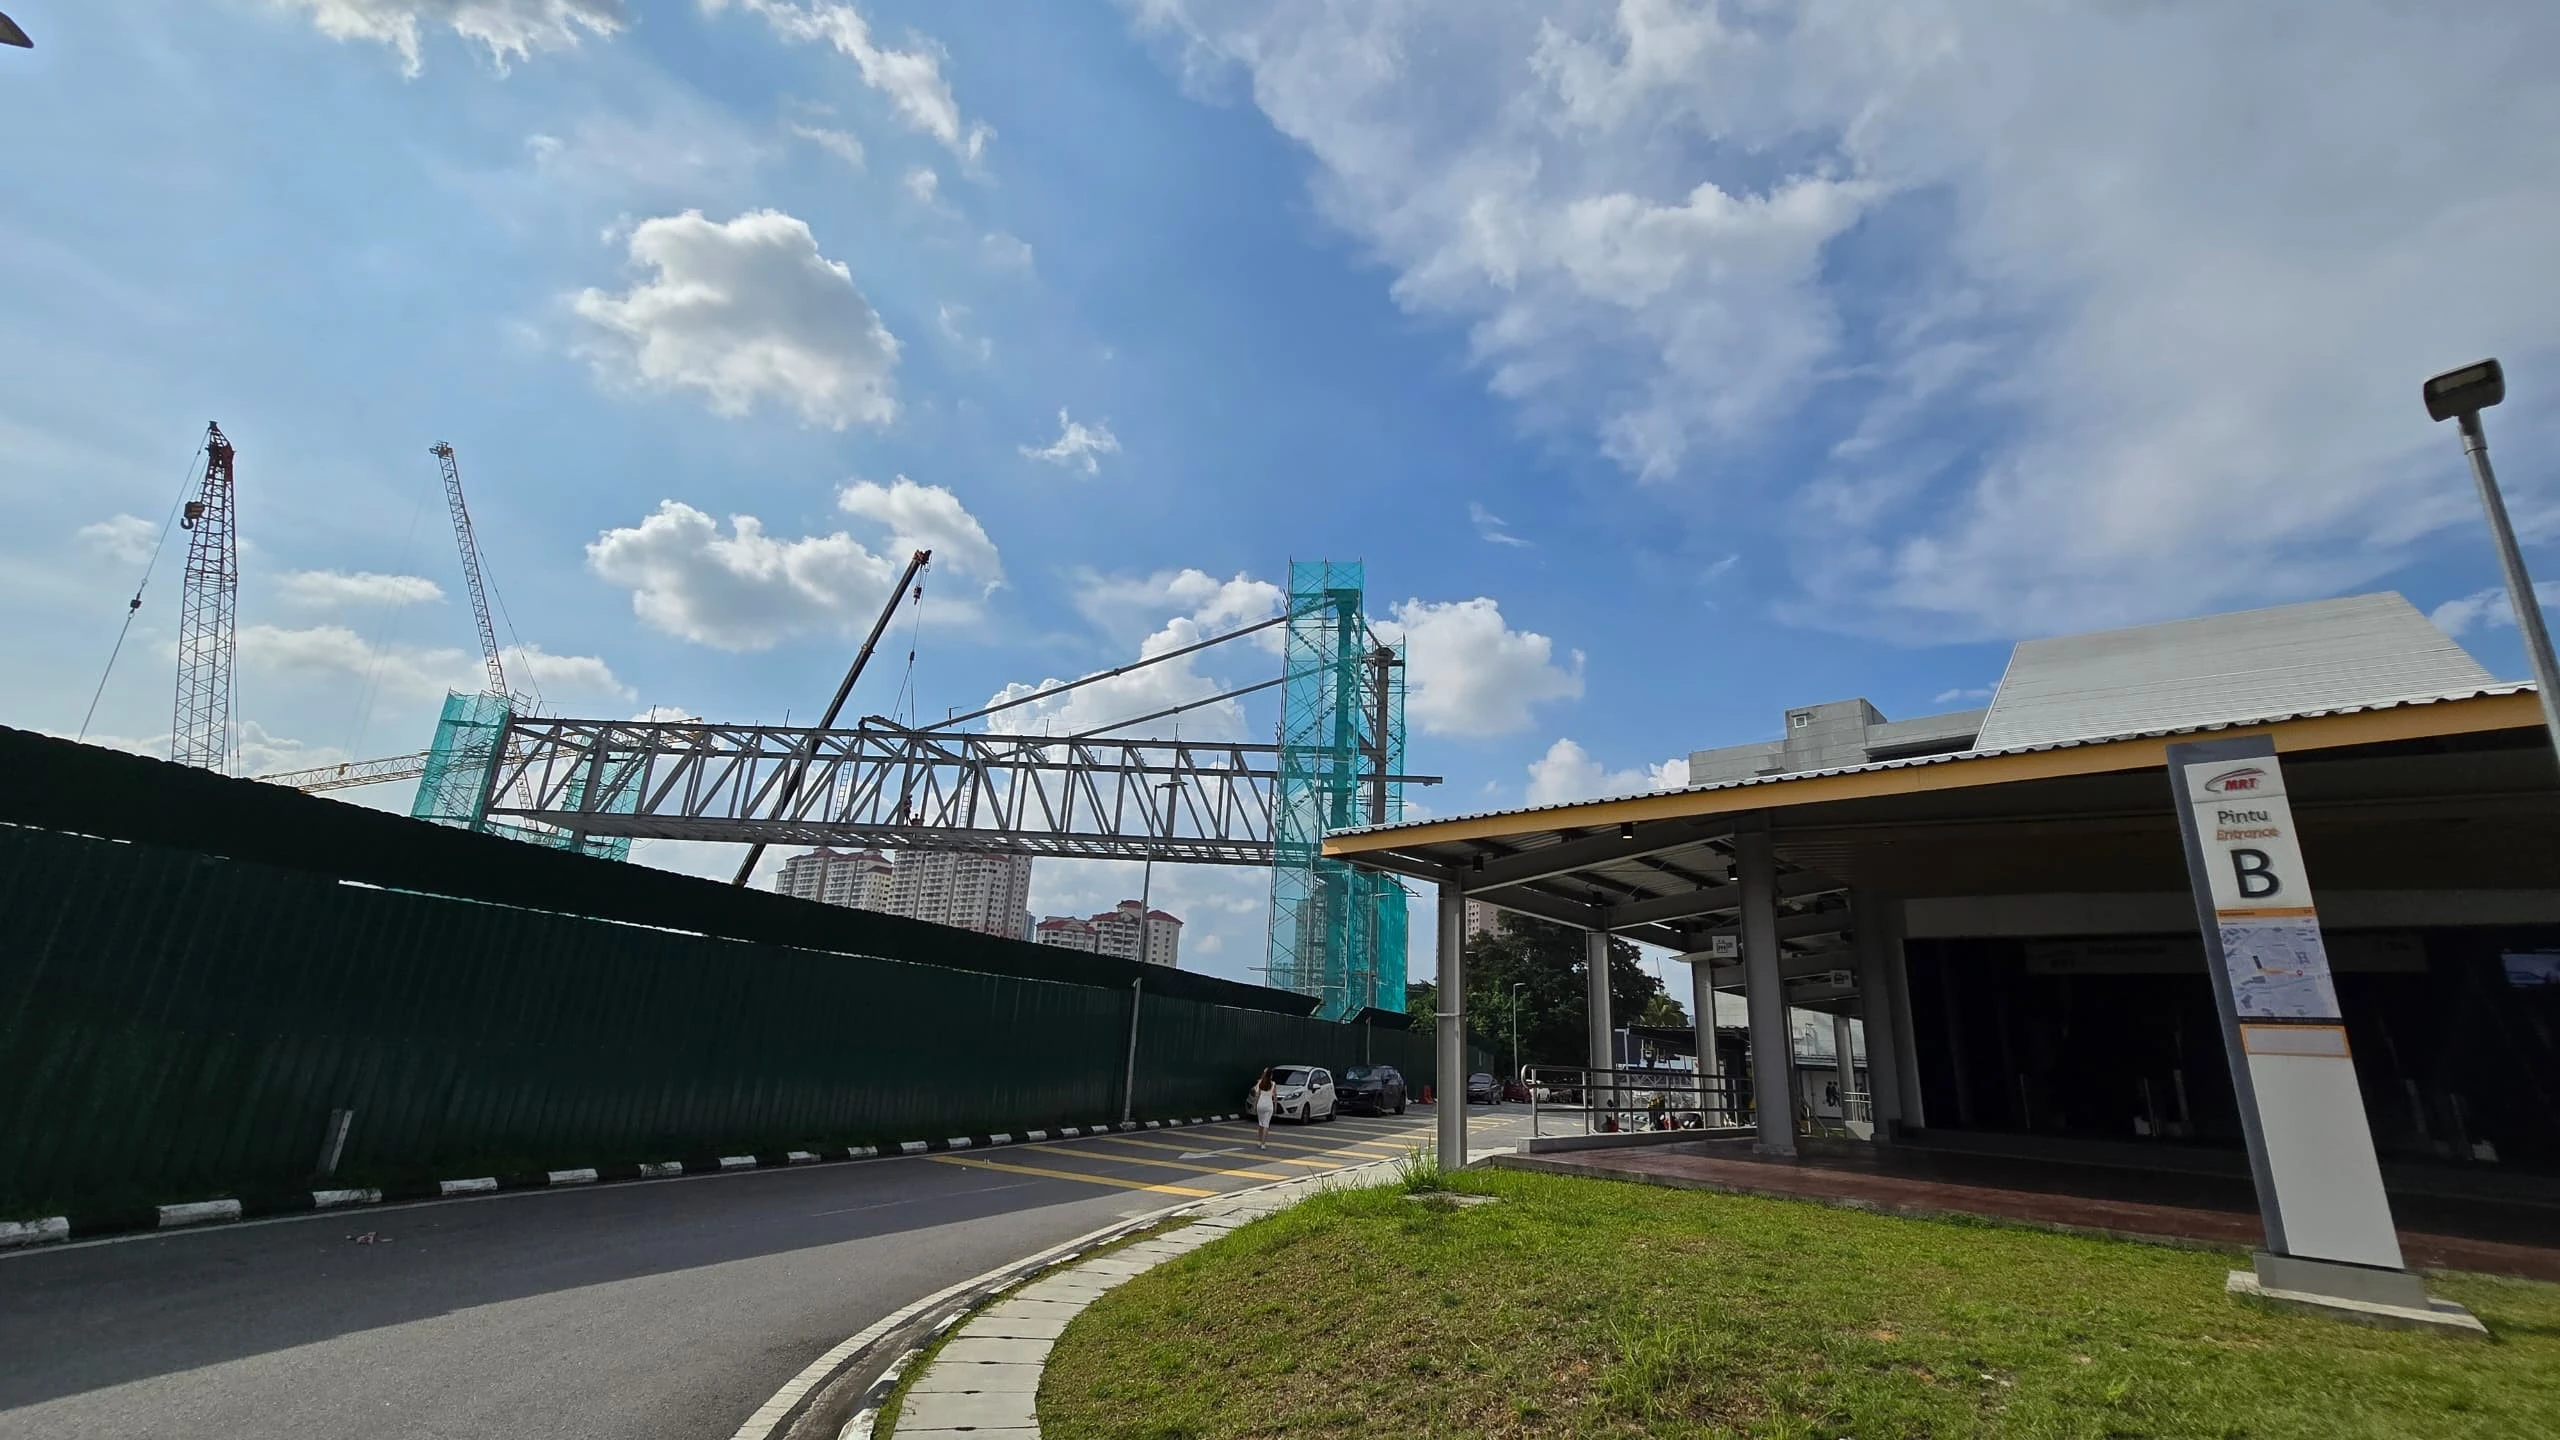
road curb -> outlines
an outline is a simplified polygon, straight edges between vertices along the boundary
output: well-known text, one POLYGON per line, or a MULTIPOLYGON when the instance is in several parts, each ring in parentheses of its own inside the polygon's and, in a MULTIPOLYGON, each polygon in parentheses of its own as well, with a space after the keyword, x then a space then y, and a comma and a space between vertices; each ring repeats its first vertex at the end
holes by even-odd
POLYGON ((60 1244, 139 1232, 217 1228, 243 1220, 383 1204, 466 1199, 530 1190, 594 1187, 648 1180, 772 1170, 1107 1135, 1118 1131, 1236 1121, 1237 1115, 1207 1118, 1111 1122, 876 1144, 672 1160, 605 1166, 577 1166, 509 1174, 469 1176, 375 1187, 325 1188, 233 1195, 0 1222, 0 1258, 60 1244))

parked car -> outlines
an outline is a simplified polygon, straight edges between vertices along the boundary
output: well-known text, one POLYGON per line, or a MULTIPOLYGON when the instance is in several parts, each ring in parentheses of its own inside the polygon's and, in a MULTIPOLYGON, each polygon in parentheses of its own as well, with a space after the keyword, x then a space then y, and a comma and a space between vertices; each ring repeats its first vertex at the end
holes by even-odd
POLYGON ((1467 1099, 1469 1103, 1481 1103, 1490 1104, 1499 1103, 1501 1096, 1500 1085, 1490 1073, 1479 1072, 1469 1076, 1467 1083, 1467 1099))
POLYGON ((1338 1113, 1336 1088, 1330 1072, 1320 1067, 1297 1065, 1284 1065, 1271 1068, 1275 1089, 1274 1119, 1311 1123, 1335 1119, 1338 1113))
POLYGON ((1404 1114, 1408 1105, 1407 1084, 1400 1072, 1390 1065, 1360 1065, 1346 1068, 1336 1085, 1338 1103, 1343 1110, 1376 1114, 1404 1114))
POLYGON ((1530 1088, 1525 1082, 1515 1080, 1504 1083, 1503 1094, 1505 1100, 1518 1103, 1528 1103, 1531 1099, 1530 1088))

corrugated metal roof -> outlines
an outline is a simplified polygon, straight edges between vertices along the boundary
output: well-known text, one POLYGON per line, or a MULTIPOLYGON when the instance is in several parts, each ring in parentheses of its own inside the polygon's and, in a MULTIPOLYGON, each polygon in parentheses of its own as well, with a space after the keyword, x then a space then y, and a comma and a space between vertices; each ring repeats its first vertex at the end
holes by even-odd
POLYGON ((2230 717, 2314 713, 2472 691, 2495 683, 2490 674, 2403 598, 2387 592, 2019 643, 1974 743, 1986 752, 2231 721, 2230 717))
MULTIPOLYGON (((1980 745, 1970 750, 1776 775, 1758 776, 1646 793, 1656 796, 1715 792, 1785 784, 1823 776, 1859 774, 1965 762, 2008 755, 2254 727, 2315 718, 2535 692, 2532 682, 2490 682, 2363 701, 2287 710, 2241 713, 2190 723, 2122 730, 2062 739, 2029 741, 1996 748, 1980 745)), ((1345 829, 1331 833, 1344 836, 1409 829, 1418 830, 1466 820, 1492 819, 1568 810, 1641 796, 1610 796, 1345 829)))

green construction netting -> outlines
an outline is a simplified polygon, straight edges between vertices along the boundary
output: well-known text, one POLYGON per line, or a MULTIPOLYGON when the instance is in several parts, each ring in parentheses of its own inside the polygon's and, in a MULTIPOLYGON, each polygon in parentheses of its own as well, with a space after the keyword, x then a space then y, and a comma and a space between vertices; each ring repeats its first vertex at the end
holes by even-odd
POLYGON ((1403 670, 1368 663, 1375 644, 1365 617, 1363 566, 1357 562, 1292 562, 1274 822, 1275 849, 1266 962, 1268 984, 1319 998, 1319 1016, 1336 1020, 1368 1007, 1401 1013, 1404 1002, 1408 918, 1405 891, 1392 876, 1358 870, 1318 854, 1325 833, 1369 823, 1378 807, 1387 822, 1401 819, 1401 786, 1385 785, 1382 808, 1368 781, 1382 749, 1386 773, 1401 773, 1404 761, 1403 670), (1382 699, 1385 721, 1383 746, 1375 735, 1382 699))
MULTIPOLYGON (((412 805, 413 818, 615 860, 628 859, 630 839, 624 836, 587 836, 582 841, 569 832, 542 826, 489 820, 485 812, 492 756, 512 712, 511 697, 493 693, 449 692, 412 805)), ((618 783, 630 766, 616 766, 608 756, 603 770, 609 777, 600 810, 628 812, 636 802, 636 787, 618 783)), ((579 805, 585 780, 573 781, 564 803, 571 809, 579 805)))

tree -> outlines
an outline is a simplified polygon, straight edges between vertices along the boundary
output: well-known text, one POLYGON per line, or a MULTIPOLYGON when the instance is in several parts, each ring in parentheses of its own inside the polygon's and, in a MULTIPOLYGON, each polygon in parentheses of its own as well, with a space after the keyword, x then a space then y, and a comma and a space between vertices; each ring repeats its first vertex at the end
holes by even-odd
MULTIPOLYGON (((1466 956, 1467 1025, 1471 1038, 1507 1061, 1511 1055, 1515 984, 1517 991, 1519 1056, 1521 1064, 1589 1065, 1585 931, 1542 920, 1505 914, 1497 932, 1471 939, 1466 956)), ((1622 1024, 1639 1015, 1662 993, 1660 983, 1640 966, 1634 945, 1613 939, 1609 947, 1612 1012, 1622 1024)))
POLYGON ((1666 991, 1656 990, 1646 1001, 1643 1009, 1631 1023, 1660 1028, 1688 1028, 1692 1022, 1684 1007, 1666 991))

